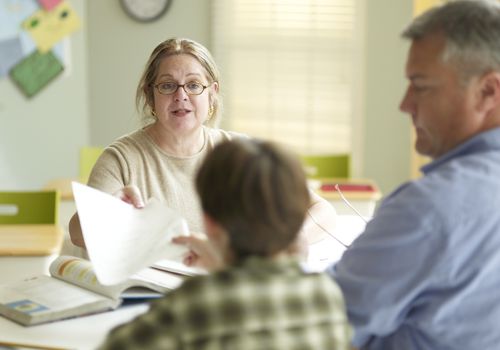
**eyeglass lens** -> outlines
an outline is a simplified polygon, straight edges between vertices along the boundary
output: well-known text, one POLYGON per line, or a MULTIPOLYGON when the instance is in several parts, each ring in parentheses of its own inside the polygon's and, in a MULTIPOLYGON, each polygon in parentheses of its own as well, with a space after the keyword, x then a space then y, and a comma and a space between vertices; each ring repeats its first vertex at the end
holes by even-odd
POLYGON ((194 95, 199 95, 204 91, 205 87, 200 82, 192 81, 194 82, 189 82, 185 84, 178 84, 175 82, 166 82, 157 84, 156 86, 158 90, 161 94, 166 94, 166 95, 175 93, 178 89, 178 88, 182 87, 187 94, 194 95))

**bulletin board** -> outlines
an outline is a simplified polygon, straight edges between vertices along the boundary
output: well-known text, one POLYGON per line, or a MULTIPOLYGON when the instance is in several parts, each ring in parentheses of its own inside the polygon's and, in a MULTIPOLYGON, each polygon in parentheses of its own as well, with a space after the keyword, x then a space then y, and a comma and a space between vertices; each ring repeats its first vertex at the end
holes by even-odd
POLYGON ((77 14, 73 9, 69 0, 0 0, 0 79, 8 79, 19 88, 20 92, 28 98, 32 98, 56 80, 64 71, 68 71, 71 63, 69 45, 69 36, 80 28, 81 22, 77 14))

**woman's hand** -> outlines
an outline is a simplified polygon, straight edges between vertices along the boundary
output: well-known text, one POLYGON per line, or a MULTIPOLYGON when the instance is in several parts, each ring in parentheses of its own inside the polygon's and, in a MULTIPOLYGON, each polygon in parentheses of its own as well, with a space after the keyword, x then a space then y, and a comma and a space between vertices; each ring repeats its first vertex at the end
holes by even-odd
POLYGON ((173 238, 172 242, 178 244, 184 245, 190 250, 184 261, 187 266, 200 267, 210 271, 218 270, 225 266, 223 257, 212 245, 206 236, 196 235, 192 235, 188 236, 180 236, 173 238))
MULTIPOLYGON (((140 193, 139 189, 135 186, 126 186, 121 189, 113 194, 113 195, 130 204, 137 208, 144 208, 144 202, 140 193)), ((70 220, 69 225, 69 230, 71 242, 78 247, 85 248, 85 244, 80 223, 78 213, 75 213, 70 220)))
POLYGON ((133 205, 134 207, 139 208, 143 208, 144 206, 144 202, 140 192, 137 186, 131 185, 130 186, 126 186, 121 189, 113 194, 114 196, 118 197, 125 202, 133 205))
POLYGON ((82 232, 79 218, 78 213, 75 213, 70 220, 69 225, 69 229, 70 239, 73 245, 74 245, 81 248, 85 248, 85 243, 84 241, 82 232))

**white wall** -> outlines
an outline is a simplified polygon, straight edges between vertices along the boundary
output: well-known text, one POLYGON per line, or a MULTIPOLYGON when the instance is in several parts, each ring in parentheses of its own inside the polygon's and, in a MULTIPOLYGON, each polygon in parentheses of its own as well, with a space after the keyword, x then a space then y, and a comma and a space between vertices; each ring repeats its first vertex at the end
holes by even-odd
POLYGON ((86 144, 89 136, 88 123, 87 69, 86 16, 85 0, 72 0, 71 4, 82 20, 83 27, 71 35, 70 43, 71 49, 71 72, 58 77, 31 99, 27 99, 8 77, 0 79, 0 189, 39 189, 49 180, 56 177, 67 177, 77 175, 77 156, 79 147, 86 144))
MULTIPOLYGON (((136 85, 150 52, 160 41, 173 36, 191 37, 210 48, 210 0, 174 0, 168 13, 156 22, 145 24, 135 22, 127 17, 116 0, 70 0, 82 19, 83 27, 71 37, 73 67, 70 77, 60 77, 33 99, 27 100, 8 79, 0 79, 0 189, 14 189, 39 188, 48 180, 57 177, 72 177, 78 175, 78 149, 85 145, 107 145, 117 137, 136 129, 139 125, 134 103, 136 85)), ((376 179, 385 194, 409 177, 410 124, 407 117, 397 110, 405 87, 404 66, 407 45, 398 35, 411 18, 411 0, 365 0, 367 6, 365 14, 365 56, 362 60, 365 86, 360 94, 364 124, 363 137, 363 158, 360 176, 376 179)))
POLYGON ((166 15, 157 21, 150 23, 140 23, 128 18, 121 8, 118 1, 88 0, 89 17, 91 24, 88 29, 89 45, 89 65, 90 127, 91 131, 90 142, 94 145, 106 145, 110 143, 117 137, 136 129, 139 125, 135 110, 135 92, 138 81, 148 58, 155 46, 165 39, 177 36, 190 38, 208 46, 210 39, 210 2, 205 0, 173 0, 170 8, 166 15))
POLYGON ((408 116, 399 111, 399 104, 406 87, 404 68, 406 57, 407 43, 400 37, 400 33, 412 18, 412 0, 397 1, 391 0, 366 0, 365 56, 364 119, 364 145, 363 176, 376 180, 385 196, 401 183, 408 180, 410 175, 410 151, 411 147, 410 134, 411 127, 408 116))
POLYGON ((84 24, 71 38, 72 71, 68 77, 59 77, 32 99, 26 99, 8 78, 0 80, 0 189, 38 189, 51 179, 59 177, 76 177, 78 173, 78 152, 81 147, 87 145, 107 145, 117 137, 138 128, 134 102, 137 82, 150 53, 157 44, 168 37, 183 36, 192 38, 208 46, 210 29, 209 0, 174 0, 168 13, 158 21, 146 24, 135 22, 126 16, 117 0, 69 0, 84 24))

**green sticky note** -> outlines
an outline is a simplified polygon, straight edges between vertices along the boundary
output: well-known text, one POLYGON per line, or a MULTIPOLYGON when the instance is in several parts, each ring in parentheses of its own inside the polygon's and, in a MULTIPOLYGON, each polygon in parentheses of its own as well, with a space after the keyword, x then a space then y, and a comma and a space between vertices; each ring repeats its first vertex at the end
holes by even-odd
POLYGON ((40 53, 39 51, 35 51, 21 61, 11 69, 10 76, 27 97, 31 97, 37 93, 52 80, 56 77, 63 71, 64 67, 51 51, 44 53, 40 53))

